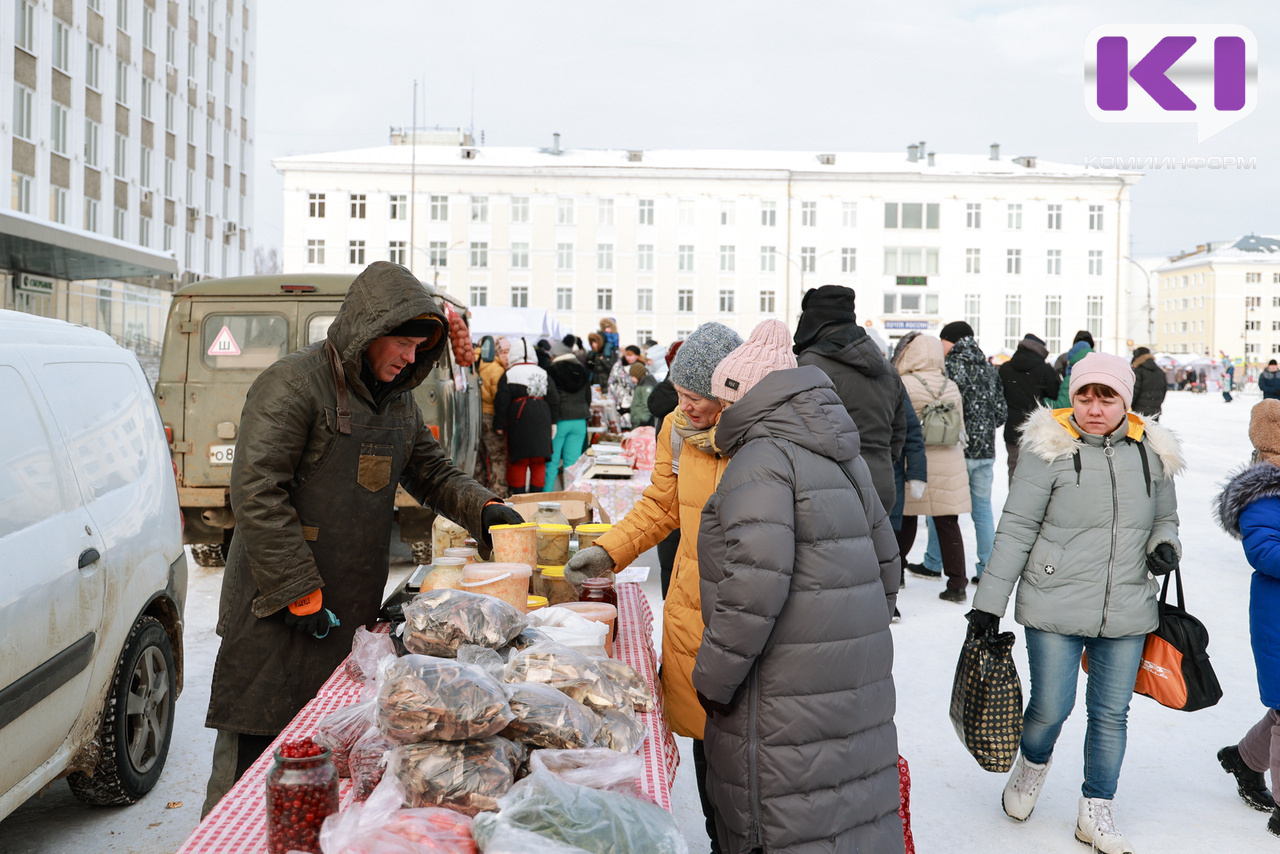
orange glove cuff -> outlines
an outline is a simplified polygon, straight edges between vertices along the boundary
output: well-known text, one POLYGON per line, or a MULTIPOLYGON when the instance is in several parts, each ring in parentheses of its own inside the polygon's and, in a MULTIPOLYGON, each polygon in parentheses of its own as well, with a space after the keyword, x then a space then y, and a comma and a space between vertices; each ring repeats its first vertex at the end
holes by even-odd
POLYGON ((296 616, 304 616, 316 613, 321 610, 322 604, 322 591, 318 589, 312 593, 300 598, 292 603, 288 606, 289 610, 296 616))

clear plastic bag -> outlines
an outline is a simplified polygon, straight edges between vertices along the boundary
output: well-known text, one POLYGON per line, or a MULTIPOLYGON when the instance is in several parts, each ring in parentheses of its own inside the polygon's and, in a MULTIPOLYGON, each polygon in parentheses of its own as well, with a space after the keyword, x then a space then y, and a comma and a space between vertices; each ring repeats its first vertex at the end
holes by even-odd
MULTIPOLYGON (((687 854, 688 848, 672 814, 658 806, 627 796, 568 783, 545 771, 538 771, 520 781, 499 802, 500 811, 497 815, 477 818, 473 825, 473 835, 481 850, 491 854, 496 850, 489 845, 506 828, 526 831, 548 840, 598 854, 687 854)), ((534 851, 539 849, 527 848, 506 850, 534 851)))
POLYGON ((596 789, 626 794, 651 800, 640 788, 640 779, 643 773, 643 760, 636 754, 623 754, 603 747, 591 747, 582 749, 540 749, 531 751, 528 764, 531 773, 541 771, 552 773, 567 782, 596 789))
POLYGON ((506 646, 498 651, 506 657, 513 651, 520 651, 537 643, 548 642, 552 639, 536 625, 530 625, 524 629, 506 646))
POLYGON ((374 700, 364 700, 340 709, 323 718, 319 723, 313 740, 317 745, 327 748, 340 777, 350 777, 348 762, 351 749, 374 722, 374 700))
POLYGON ((586 747, 592 744, 600 725, 599 719, 591 710, 552 686, 533 682, 508 684, 509 704, 516 718, 500 735, 531 746, 562 749, 586 747))
POLYGON ((627 754, 634 753, 643 743, 647 735, 646 727, 629 707, 604 709, 598 712, 602 723, 595 739, 596 745, 627 754))
POLYGON ((503 681, 505 666, 505 659, 499 652, 489 648, 475 645, 464 645, 459 647, 456 660, 460 663, 477 666, 486 671, 499 682, 503 681))
POLYGON ((472 819, 454 811, 439 808, 401 809, 405 794, 395 778, 386 778, 364 803, 357 803, 326 819, 320 834, 321 851, 325 854, 477 854, 471 832, 472 819))
POLYGON ((376 679, 378 661, 387 656, 395 656, 395 649, 389 633, 373 633, 361 625, 356 630, 353 640, 351 655, 346 659, 345 670, 347 676, 358 682, 370 684, 376 679))
POLYGON ((514 782, 516 770, 525 757, 523 748, 507 739, 495 737, 481 740, 449 742, 427 742, 399 746, 388 756, 388 773, 396 778, 405 791, 405 805, 412 807, 444 806, 474 817, 478 812, 496 810, 498 798, 507 792, 514 782))
POLYGON ((472 644, 497 649, 509 644, 529 623, 525 615, 509 604, 496 597, 459 590, 443 589, 420 594, 403 607, 405 622, 402 638, 409 652, 452 658, 461 645, 472 644))
POLYGON ((485 813, 476 817, 475 823, 485 825, 485 839, 483 851, 487 854, 591 854, 580 847, 572 846, 502 822, 498 816, 485 813))
POLYGON ((654 695, 649 685, 639 673, 627 663, 611 658, 594 658, 593 662, 606 678, 613 682, 622 692, 634 711, 642 713, 652 712, 655 707, 654 695))
POLYGON ((605 646, 610 631, 606 624, 588 619, 568 608, 560 607, 546 607, 530 615, 540 631, 552 641, 581 652, 591 658, 607 656, 605 646))
POLYGON ((574 699, 595 710, 619 707, 627 703, 621 691, 601 673, 594 663, 580 652, 553 642, 547 642, 533 645, 511 656, 507 664, 504 676, 506 682, 536 682, 551 685, 574 699))
POLYGON ((483 738, 497 734, 514 719, 502 684, 480 667, 423 655, 406 655, 389 664, 379 675, 375 722, 391 740, 405 744, 430 739, 449 741, 483 738))
POLYGON ((398 745, 385 736, 377 726, 371 725, 350 750, 348 761, 352 782, 353 796, 356 801, 363 801, 368 798, 384 777, 387 754, 398 745))

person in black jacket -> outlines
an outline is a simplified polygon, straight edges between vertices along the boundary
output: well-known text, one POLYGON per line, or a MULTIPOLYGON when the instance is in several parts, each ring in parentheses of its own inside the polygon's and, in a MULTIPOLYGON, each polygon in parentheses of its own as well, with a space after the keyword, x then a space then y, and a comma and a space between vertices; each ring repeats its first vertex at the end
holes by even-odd
POLYGON ((1158 421, 1167 389, 1166 379, 1163 371, 1155 361, 1151 351, 1145 347, 1139 347, 1134 352, 1134 357, 1131 365, 1135 374, 1135 385, 1131 409, 1136 413, 1150 419, 1158 421))
POLYGON ((1018 457, 1019 433, 1028 416, 1042 404, 1041 400, 1057 398, 1061 383, 1057 371, 1046 362, 1048 351, 1045 341, 1032 334, 1027 334, 1019 344, 1012 358, 998 369, 1008 410, 1003 436, 1008 454, 1008 476, 1011 484, 1018 457))
POLYGON ((494 428, 496 433, 506 436, 508 447, 507 481, 512 495, 542 491, 545 483, 545 464, 551 453, 559 410, 559 393, 543 368, 538 367, 535 347, 526 339, 513 339, 508 358, 508 369, 499 381, 494 400, 494 428))
POLYGON ((585 449, 588 436, 587 430, 590 414, 591 393, 589 373, 569 347, 560 341, 550 345, 551 362, 547 373, 559 396, 559 411, 553 436, 551 456, 546 469, 544 492, 554 491, 556 477, 563 463, 564 469, 573 466, 585 449))
POLYGON ((606 354, 604 337, 598 333, 592 332, 588 337, 590 349, 586 355, 586 366, 591 373, 592 379, 592 384, 599 386, 603 394, 607 392, 609 376, 616 358, 616 354, 612 356, 606 354))
POLYGON ((1258 376, 1258 386, 1263 395, 1263 399, 1280 399, 1280 366, 1274 358, 1258 376))

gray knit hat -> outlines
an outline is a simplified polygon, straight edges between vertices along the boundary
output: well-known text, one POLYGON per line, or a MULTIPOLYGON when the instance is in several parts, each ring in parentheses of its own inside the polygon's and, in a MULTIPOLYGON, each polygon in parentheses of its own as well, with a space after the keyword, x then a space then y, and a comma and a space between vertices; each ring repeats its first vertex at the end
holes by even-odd
POLYGON ((716 322, 709 322, 700 326, 685 339, 670 367, 668 378, 672 383, 707 398, 718 399, 711 389, 712 372, 724 358, 744 342, 739 334, 723 324, 716 322))

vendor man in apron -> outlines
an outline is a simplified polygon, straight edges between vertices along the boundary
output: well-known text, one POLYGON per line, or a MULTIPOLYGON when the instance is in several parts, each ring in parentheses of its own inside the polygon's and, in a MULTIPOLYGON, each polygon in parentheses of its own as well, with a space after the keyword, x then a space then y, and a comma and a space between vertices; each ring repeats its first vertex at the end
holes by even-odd
POLYGON ((377 261, 356 277, 325 339, 279 359, 259 376, 247 394, 231 476, 230 498, 237 522, 226 562, 217 627, 222 642, 216 661, 206 725, 218 731, 204 812, 208 812, 310 699, 349 653, 356 628, 375 622, 387 579, 394 498, 398 482, 417 500, 467 528, 479 540, 487 542, 491 525, 522 522, 519 514, 454 466, 427 426, 411 392, 426 379, 449 341, 447 320, 433 297, 406 267, 377 261))

